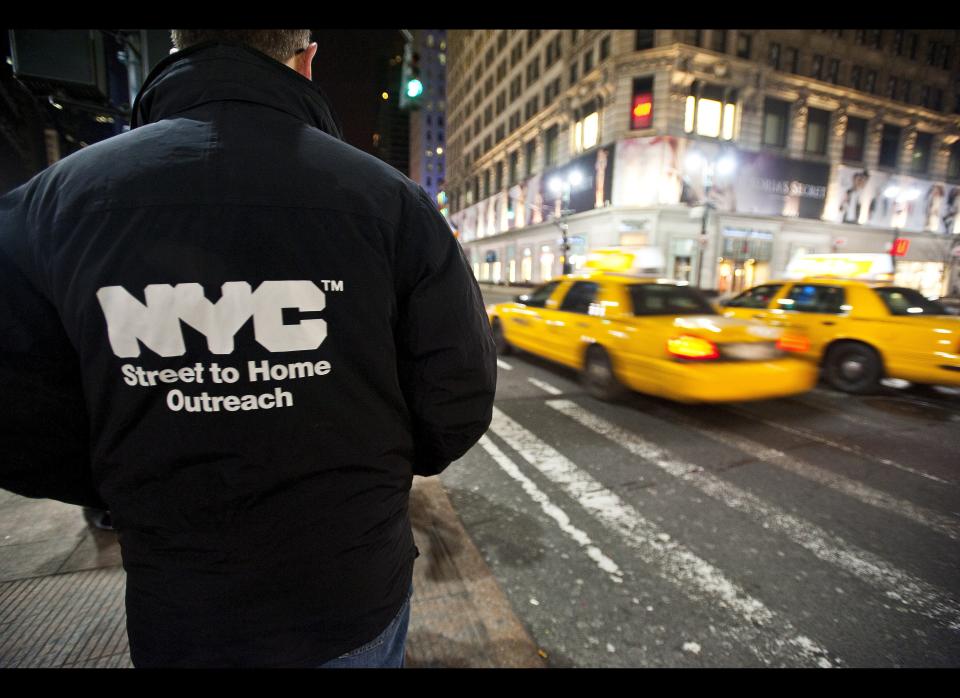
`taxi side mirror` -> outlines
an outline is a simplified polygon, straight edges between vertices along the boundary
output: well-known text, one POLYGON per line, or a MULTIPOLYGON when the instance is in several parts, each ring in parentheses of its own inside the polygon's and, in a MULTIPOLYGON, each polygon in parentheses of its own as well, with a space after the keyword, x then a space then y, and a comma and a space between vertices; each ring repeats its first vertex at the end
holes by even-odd
POLYGON ((515 296, 513 300, 517 303, 524 304, 529 300, 529 294, 522 294, 515 296))

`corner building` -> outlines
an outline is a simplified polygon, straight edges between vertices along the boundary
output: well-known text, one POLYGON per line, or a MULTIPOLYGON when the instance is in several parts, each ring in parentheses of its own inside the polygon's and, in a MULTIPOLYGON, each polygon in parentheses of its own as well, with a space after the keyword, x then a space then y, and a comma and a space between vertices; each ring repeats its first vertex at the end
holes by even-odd
POLYGON ((581 267, 589 250, 617 244, 659 247, 666 276, 695 283, 729 294, 782 275, 794 255, 827 252, 886 253, 895 237, 909 239, 909 250, 897 263, 897 282, 936 296, 960 288, 956 253, 960 239, 960 33, 950 30, 451 30, 448 34, 448 174, 451 221, 481 282, 539 283, 562 273, 561 219, 567 225, 571 265, 581 267))

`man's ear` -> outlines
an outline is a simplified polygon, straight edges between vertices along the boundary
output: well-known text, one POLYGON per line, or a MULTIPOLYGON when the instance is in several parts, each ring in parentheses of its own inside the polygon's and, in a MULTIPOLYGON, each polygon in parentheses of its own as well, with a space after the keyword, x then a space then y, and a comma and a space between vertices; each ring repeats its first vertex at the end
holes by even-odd
POLYGON ((312 80, 312 63, 318 49, 318 43, 312 42, 303 53, 296 56, 294 69, 309 80, 312 80))

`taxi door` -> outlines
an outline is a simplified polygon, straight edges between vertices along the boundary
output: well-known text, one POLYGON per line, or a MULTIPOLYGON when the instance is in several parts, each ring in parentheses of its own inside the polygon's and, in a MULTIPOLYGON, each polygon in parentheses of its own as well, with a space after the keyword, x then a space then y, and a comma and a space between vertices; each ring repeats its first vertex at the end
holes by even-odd
POLYGON ((571 283, 560 298, 559 306, 545 318, 546 330, 551 349, 551 358, 566 365, 576 368, 581 368, 583 356, 584 336, 594 337, 598 319, 590 315, 590 309, 599 294, 600 286, 596 281, 577 280, 571 283))
POLYGON ((548 302, 561 284, 561 280, 554 280, 535 289, 528 294, 523 302, 518 301, 516 306, 510 308, 510 312, 502 314, 502 320, 504 324, 504 330, 507 341, 522 349, 538 354, 542 352, 541 346, 545 333, 545 328, 543 314, 548 302))
POLYGON ((766 318, 761 318, 768 324, 799 329, 806 335, 810 343, 808 356, 819 358, 825 346, 838 334, 850 308, 847 301, 845 288, 828 282, 795 282, 776 298, 775 303, 779 307, 771 309, 766 318))

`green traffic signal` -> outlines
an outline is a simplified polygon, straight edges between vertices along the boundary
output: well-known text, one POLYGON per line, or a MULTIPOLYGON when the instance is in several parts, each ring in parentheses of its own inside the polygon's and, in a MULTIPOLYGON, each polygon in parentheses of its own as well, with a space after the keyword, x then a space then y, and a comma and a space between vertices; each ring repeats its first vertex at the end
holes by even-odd
POLYGON ((423 92, 423 84, 418 78, 413 78, 407 81, 406 93, 408 97, 413 98, 419 97, 423 92))

